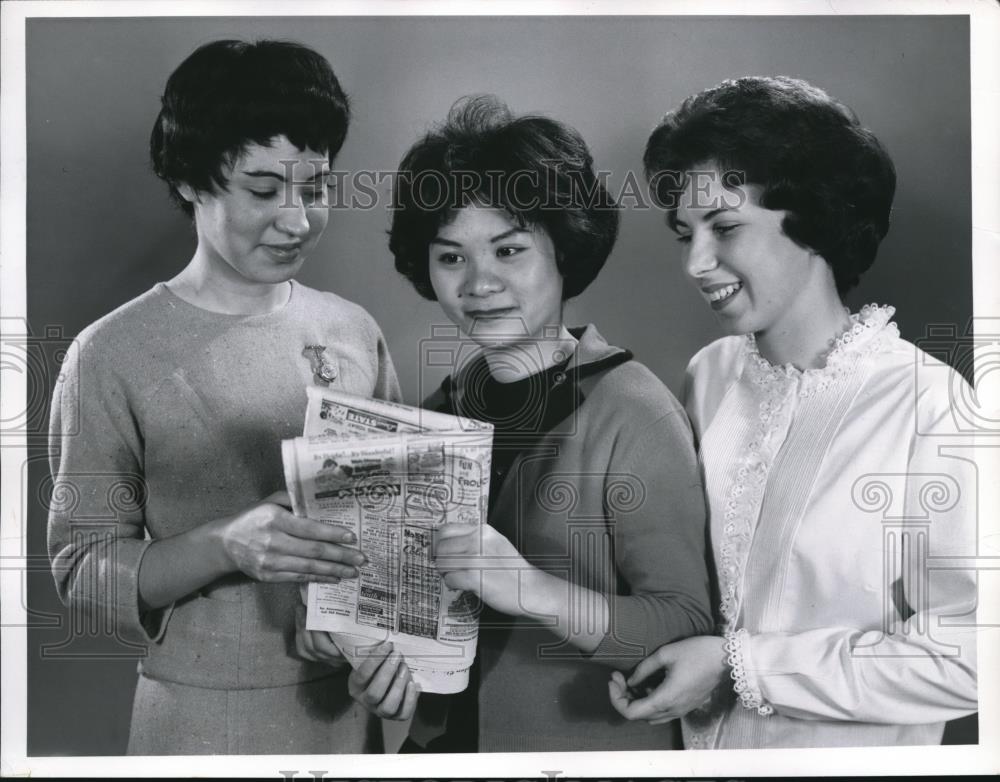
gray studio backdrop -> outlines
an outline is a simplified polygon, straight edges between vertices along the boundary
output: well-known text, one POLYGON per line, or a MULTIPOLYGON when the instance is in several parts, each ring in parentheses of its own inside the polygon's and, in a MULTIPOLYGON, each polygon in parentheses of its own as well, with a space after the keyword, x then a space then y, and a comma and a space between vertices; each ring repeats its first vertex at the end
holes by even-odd
MULTIPOLYGON (((931 323, 965 325, 971 316, 969 31, 966 17, 552 18, 478 18, 38 19, 29 21, 27 36, 27 269, 29 322, 36 335, 70 339, 92 321, 179 271, 194 250, 193 231, 148 168, 146 144, 162 88, 171 70, 199 44, 221 37, 277 37, 301 41, 326 54, 353 101, 353 123, 336 168, 393 172, 404 151, 462 95, 490 91, 519 112, 541 112, 574 125, 588 141, 599 169, 608 169, 613 193, 641 180, 641 153, 648 133, 662 114, 688 94, 738 74, 789 74, 811 80, 851 105, 886 144, 898 166, 899 184, 892 229, 875 266, 849 300, 853 308, 867 301, 895 304, 904 336, 917 340, 931 323)), ((39 566, 30 573, 28 754, 116 755, 125 749, 137 653, 106 639, 106 630, 66 616, 45 569, 45 515, 37 493, 47 474, 44 443, 37 442, 25 470, 27 545, 39 566)), ((595 322, 610 341, 630 348, 677 393, 686 361, 697 348, 720 335, 711 315, 683 278, 677 246, 664 227, 662 213, 626 199, 620 240, 600 279, 567 310, 569 323, 595 322)), ((441 380, 441 370, 421 373, 421 343, 443 319, 435 304, 421 300, 395 272, 386 245, 388 184, 377 208, 333 211, 327 233, 299 279, 362 303, 382 325, 408 400, 414 404, 441 380)), ((960 741, 975 740, 974 728, 949 732, 960 741)), ((38 393, 50 394, 51 374, 38 393)))

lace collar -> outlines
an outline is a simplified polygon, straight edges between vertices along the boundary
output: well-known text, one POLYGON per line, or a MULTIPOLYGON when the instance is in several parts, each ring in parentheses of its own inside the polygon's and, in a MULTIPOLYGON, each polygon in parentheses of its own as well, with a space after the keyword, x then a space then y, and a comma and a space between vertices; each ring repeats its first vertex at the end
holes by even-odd
POLYGON ((801 381, 799 394, 804 396, 823 389, 862 358, 882 350, 899 336, 898 326, 890 320, 895 312, 895 307, 871 304, 863 306, 858 313, 850 315, 851 326, 833 342, 822 367, 799 370, 791 364, 773 365, 760 354, 753 334, 747 335, 745 346, 745 372, 750 380, 757 385, 766 387, 797 380, 801 381))

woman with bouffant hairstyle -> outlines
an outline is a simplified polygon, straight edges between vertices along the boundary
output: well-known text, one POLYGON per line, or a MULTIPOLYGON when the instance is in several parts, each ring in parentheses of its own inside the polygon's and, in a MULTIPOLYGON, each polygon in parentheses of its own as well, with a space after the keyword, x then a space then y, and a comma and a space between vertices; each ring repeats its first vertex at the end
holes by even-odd
POLYGON ((583 139, 571 127, 542 116, 513 117, 505 114, 491 98, 481 97, 459 104, 450 114, 450 121, 414 145, 399 166, 390 243, 397 269, 424 298, 437 298, 431 283, 427 248, 442 225, 470 200, 483 199, 501 207, 520 224, 542 227, 556 246, 556 265, 562 279, 563 301, 581 294, 598 275, 616 243, 619 221, 617 206, 593 170, 592 157, 583 139))
MULTIPOLYGON (((686 185, 684 174, 712 160, 723 175, 728 173, 740 183, 759 186, 759 206, 784 213, 781 229, 792 241, 814 249, 831 268, 839 297, 857 285, 862 274, 873 264, 880 242, 887 233, 896 180, 893 162, 874 134, 858 122, 851 109, 806 82, 779 77, 771 80, 746 78, 724 84, 688 98, 675 112, 669 113, 650 136, 643 160, 655 199, 662 206, 676 204, 686 185)), ((677 208, 667 208, 670 225, 677 219, 677 208)))
POLYGON ((325 194, 330 167, 346 136, 349 102, 325 57, 292 42, 222 40, 203 45, 181 63, 168 79, 149 144, 153 170, 167 183, 172 199, 192 218, 197 239, 195 253, 179 273, 97 321, 80 334, 52 402, 51 425, 55 497, 76 490, 76 509, 54 502, 49 516, 49 546, 58 593, 71 608, 114 621, 116 637, 145 647, 134 700, 128 747, 129 754, 320 754, 377 749, 378 725, 348 696, 348 665, 332 656, 329 636, 303 630, 298 584, 355 577, 363 558, 346 536, 324 522, 293 516, 284 486, 280 440, 301 434, 308 384, 330 385, 356 394, 399 400, 398 382, 379 329, 367 312, 338 296, 310 289, 293 279, 320 239, 329 217, 325 194), (97 533, 92 520, 109 518, 106 498, 119 483, 132 488, 131 499, 97 533))
POLYGON ((933 744, 941 741, 945 721, 976 711, 975 572, 929 568, 928 562, 972 555, 976 552, 975 475, 966 461, 948 457, 944 446, 959 433, 952 415, 948 371, 939 362, 900 337, 889 306, 866 305, 852 315, 841 300, 871 265, 888 228, 896 175, 887 150, 846 106, 805 81, 786 77, 749 77, 728 81, 690 97, 665 117, 649 138, 644 158, 650 183, 676 235, 685 271, 727 335, 699 351, 689 363, 684 401, 698 441, 710 515, 710 534, 720 590, 718 633, 667 644, 645 659, 628 678, 616 673, 609 684, 612 703, 626 717, 656 724, 683 716, 685 746, 699 749, 933 744), (642 692, 644 680, 664 676, 652 692, 642 692))
MULTIPOLYGON (((405 751, 453 752, 654 749, 676 745, 674 726, 650 726, 622 721, 605 701, 608 670, 628 670, 659 644, 707 631, 710 626, 704 547, 704 507, 688 422, 674 397, 629 351, 608 344, 593 325, 567 328, 563 319, 564 301, 585 289, 605 263, 617 233, 618 209, 595 175, 591 155, 576 130, 542 116, 515 116, 494 97, 477 97, 458 102, 444 123, 414 145, 401 164, 390 241, 397 267, 423 296, 435 299, 468 342, 467 358, 425 403, 428 408, 492 422, 495 427, 487 526, 448 524, 436 533, 436 564, 449 585, 473 592, 483 603, 477 660, 467 690, 455 696, 421 694, 405 751)), ((400 717, 400 695, 382 686, 406 666, 387 651, 364 664, 373 684, 360 698, 378 715, 400 717)))

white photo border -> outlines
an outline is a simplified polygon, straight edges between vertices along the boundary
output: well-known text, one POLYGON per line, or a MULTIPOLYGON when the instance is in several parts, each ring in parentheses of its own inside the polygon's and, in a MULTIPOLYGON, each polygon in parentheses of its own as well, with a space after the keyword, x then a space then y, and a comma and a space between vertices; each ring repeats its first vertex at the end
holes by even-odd
MULTIPOLYGON (((26 223, 25 28, 27 19, 43 17, 334 16, 479 16, 586 15, 614 16, 865 15, 968 15, 970 19, 972 190, 973 311, 978 325, 992 325, 991 334, 1000 334, 1000 122, 1000 5, 990 0, 867 1, 763 0, 736 3, 719 1, 537 0, 528 6, 514 0, 487 0, 474 5, 442 0, 392 0, 324 2, 130 2, 44 2, 33 0, 2 4, 2 125, 0 210, 0 314, 5 325, 26 318, 26 223)), ((968 746, 634 752, 540 753, 453 755, 110 757, 27 757, 26 615, 20 600, 0 600, 0 643, 2 647, 2 737, 0 767, 3 776, 268 776, 310 779, 323 768, 328 778, 369 777, 652 777, 784 775, 874 775, 983 774, 1000 772, 1000 627, 981 628, 979 635, 979 744, 968 746)), ((27 564, 21 525, 21 467, 28 449, 6 444, 0 469, 0 589, 6 597, 21 589, 27 564)), ((1000 562, 1000 485, 983 486, 980 552, 1000 562)), ((26 377, 3 372, 0 421, 25 408, 26 377)), ((981 608, 995 617, 1000 590, 984 588, 984 583, 1000 584, 1000 573, 980 578, 981 608)), ((980 388, 980 403, 1000 411, 996 372, 980 388)), ((979 464, 980 476, 1000 475, 1000 447, 993 445, 991 458, 979 464)))

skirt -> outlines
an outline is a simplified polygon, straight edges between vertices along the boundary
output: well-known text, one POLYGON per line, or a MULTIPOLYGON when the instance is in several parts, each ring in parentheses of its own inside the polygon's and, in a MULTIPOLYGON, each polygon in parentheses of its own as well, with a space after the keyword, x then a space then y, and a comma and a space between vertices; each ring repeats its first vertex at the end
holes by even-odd
POLYGON ((127 755, 180 755, 235 754, 239 755, 361 753, 382 752, 381 724, 347 694, 346 676, 338 675, 288 686, 253 689, 210 689, 154 679, 140 674, 135 694, 127 755))

